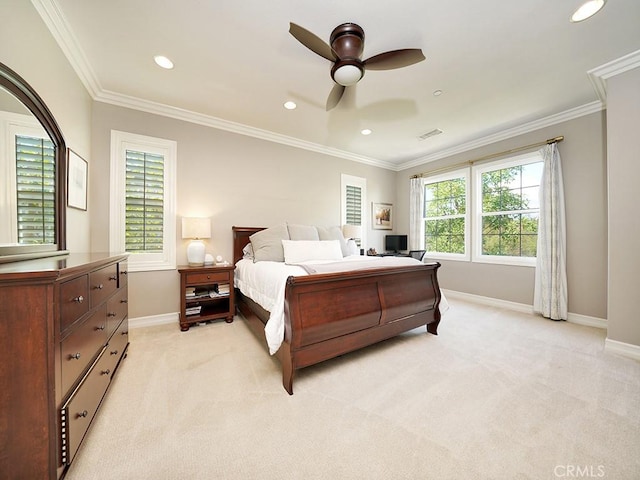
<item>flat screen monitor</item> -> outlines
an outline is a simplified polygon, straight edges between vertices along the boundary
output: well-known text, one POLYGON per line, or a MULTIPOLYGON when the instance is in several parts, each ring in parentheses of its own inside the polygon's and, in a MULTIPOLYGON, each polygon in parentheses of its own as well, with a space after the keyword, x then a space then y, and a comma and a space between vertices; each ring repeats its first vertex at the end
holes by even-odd
POLYGON ((407 235, 385 235, 385 251, 390 252, 398 252, 407 250, 407 235))

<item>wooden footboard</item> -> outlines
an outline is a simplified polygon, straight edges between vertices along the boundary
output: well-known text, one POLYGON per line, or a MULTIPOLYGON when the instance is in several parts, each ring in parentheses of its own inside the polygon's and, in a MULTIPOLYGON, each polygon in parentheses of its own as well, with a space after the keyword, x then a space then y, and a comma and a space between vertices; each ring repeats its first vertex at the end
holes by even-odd
MULTIPOLYGON (((296 370, 371 345, 422 325, 432 334, 436 334, 440 316, 439 312, 440 292, 437 277, 438 263, 409 266, 342 272, 338 274, 319 274, 288 278, 285 294, 285 339, 277 354, 283 366, 283 385, 289 394, 293 394, 293 381, 296 370)), ((256 332, 264 338, 263 324, 269 314, 259 308, 252 308, 252 302, 239 295, 240 310, 256 332)), ((261 230, 234 227, 234 259, 236 254, 235 246, 242 244, 243 240, 236 241, 239 234, 245 235, 248 242, 248 232, 261 230)))

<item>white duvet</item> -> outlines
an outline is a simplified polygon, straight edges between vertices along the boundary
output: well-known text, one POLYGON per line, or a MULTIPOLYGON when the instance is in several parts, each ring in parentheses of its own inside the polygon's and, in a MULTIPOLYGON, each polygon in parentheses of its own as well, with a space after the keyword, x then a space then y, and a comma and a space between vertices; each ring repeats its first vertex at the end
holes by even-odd
MULTIPOLYGON (((270 353, 275 354, 279 348, 284 338, 284 301, 286 281, 289 276, 308 276, 307 270, 314 265, 333 263, 336 261, 323 261, 305 262, 303 267, 299 265, 290 265, 282 262, 262 261, 254 263, 252 259, 241 259, 236 265, 234 276, 234 284, 244 295, 249 297, 270 313, 269 319, 265 326, 265 335, 270 353)), ((351 270, 357 263, 364 268, 372 268, 372 262, 375 267, 414 264, 420 261, 409 257, 368 257, 355 255, 343 258, 347 270, 351 270)), ((439 312, 443 313, 449 308, 446 299, 442 295, 439 312)))

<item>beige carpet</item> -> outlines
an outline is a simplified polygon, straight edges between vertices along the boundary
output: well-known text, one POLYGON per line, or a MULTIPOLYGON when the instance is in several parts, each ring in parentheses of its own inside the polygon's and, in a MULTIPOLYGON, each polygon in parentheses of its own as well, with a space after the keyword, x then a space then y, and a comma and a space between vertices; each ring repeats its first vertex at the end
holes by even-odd
POLYGON ((429 335, 421 328, 375 346, 298 372, 292 397, 282 387, 279 366, 238 316, 232 324, 216 323, 191 328, 182 334, 177 325, 131 330, 130 352, 66 479, 71 480, 110 479, 534 479, 577 478, 640 479, 640 362, 603 353, 605 331, 466 302, 452 297, 438 336, 429 335))

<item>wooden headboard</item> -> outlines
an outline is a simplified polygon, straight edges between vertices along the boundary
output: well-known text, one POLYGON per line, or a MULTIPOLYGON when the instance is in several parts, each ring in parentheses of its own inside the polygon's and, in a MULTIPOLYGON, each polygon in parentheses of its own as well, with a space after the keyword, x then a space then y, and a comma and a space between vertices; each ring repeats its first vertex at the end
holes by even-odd
POLYGON ((239 260, 243 258, 243 249, 250 241, 249 237, 253 234, 257 232, 265 229, 265 227, 240 227, 232 226, 233 236, 233 264, 235 265, 239 260))

